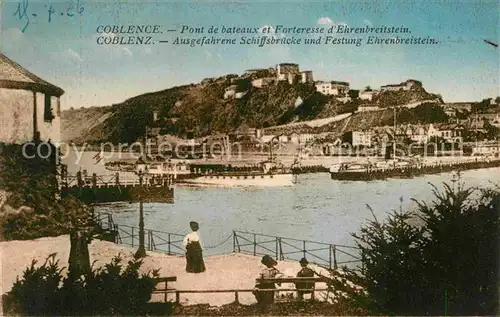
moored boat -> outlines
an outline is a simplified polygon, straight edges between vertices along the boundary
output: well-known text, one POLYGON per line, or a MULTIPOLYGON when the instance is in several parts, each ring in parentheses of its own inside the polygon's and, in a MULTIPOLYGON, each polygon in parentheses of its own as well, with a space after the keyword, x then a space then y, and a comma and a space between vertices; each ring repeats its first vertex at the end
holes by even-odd
POLYGON ((263 187, 292 186, 294 183, 294 176, 291 169, 288 169, 274 162, 266 161, 257 165, 247 166, 237 166, 217 164, 190 164, 190 173, 176 178, 175 183, 179 185, 191 186, 212 187, 263 187))
POLYGON ((268 187, 287 186, 291 186, 294 184, 293 173, 287 173, 267 174, 261 173, 237 174, 225 173, 224 174, 196 175, 192 177, 181 178, 176 180, 175 183, 179 185, 191 186, 210 187, 268 187))
MULTIPOLYGON (((262 187, 291 186, 295 183, 295 178, 291 168, 286 168, 281 164, 275 161, 265 161, 255 165, 234 166, 229 164, 211 164, 193 163, 187 164, 183 161, 177 162, 168 161, 164 162, 147 161, 140 158, 135 164, 134 170, 136 174, 158 177, 172 176, 174 184, 184 186, 196 186, 205 187, 209 186, 218 187, 262 187)), ((119 164, 111 164, 108 166, 114 170, 125 167, 119 164)), ((126 166, 128 172, 130 167, 126 166)))
POLYGON ((437 174, 447 172, 459 171, 476 169, 500 167, 500 159, 484 159, 480 160, 476 158, 473 160, 454 162, 437 162, 425 164, 419 161, 410 162, 406 161, 398 161, 388 162, 383 165, 365 165, 363 169, 358 168, 354 169, 350 168, 348 164, 343 164, 339 166, 332 166, 330 170, 331 179, 338 180, 359 181, 382 180, 390 178, 411 178, 429 174, 437 174))

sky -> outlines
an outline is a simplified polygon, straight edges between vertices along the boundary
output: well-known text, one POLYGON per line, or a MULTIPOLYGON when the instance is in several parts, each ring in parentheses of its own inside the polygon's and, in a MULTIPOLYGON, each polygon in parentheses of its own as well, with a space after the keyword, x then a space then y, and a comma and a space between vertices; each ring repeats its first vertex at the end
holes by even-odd
MULTIPOLYGON (((86 1, 82 0, 62 1, 4 0, 1 8, 0 51, 37 75, 65 90, 62 101, 63 109, 116 104, 136 95, 182 85, 200 82, 203 78, 242 73, 247 69, 270 67, 282 62, 298 63, 301 70, 313 70, 314 80, 337 80, 350 82, 352 89, 362 89, 368 85, 375 89, 382 85, 398 83, 410 78, 420 80, 429 92, 440 93, 447 102, 462 101, 476 101, 500 95, 499 88, 500 50, 484 43, 483 39, 500 43, 500 1, 486 1, 267 1, 86 1), (209 45, 195 48, 171 44, 176 36, 195 38, 200 35, 178 34, 183 25, 196 27, 223 26, 254 27, 274 26, 325 27, 344 25, 352 27, 374 26, 404 26, 411 30, 411 37, 433 37, 440 42, 436 45, 390 45, 384 44, 355 46, 349 45, 283 45, 258 47, 254 45, 209 45), (168 39, 169 43, 145 45, 97 45, 98 36, 116 37, 124 34, 97 34, 97 27, 101 25, 159 25, 164 33, 155 35, 153 41, 168 39), (177 32, 165 32, 175 28, 177 32)), ((291 35, 271 34, 277 38, 291 35)))

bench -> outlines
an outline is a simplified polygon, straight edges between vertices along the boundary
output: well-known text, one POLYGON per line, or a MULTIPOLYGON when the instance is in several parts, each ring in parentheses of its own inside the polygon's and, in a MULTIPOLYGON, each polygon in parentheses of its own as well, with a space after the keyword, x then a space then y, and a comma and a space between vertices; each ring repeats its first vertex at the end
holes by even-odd
POLYGON ((164 295, 164 301, 167 302, 167 295, 170 291, 171 292, 176 290, 171 288, 169 290, 168 286, 168 282, 173 282, 177 281, 177 277, 175 276, 171 276, 169 277, 163 277, 155 278, 155 289, 153 290, 153 294, 163 293, 164 295), (164 283, 164 287, 163 288, 159 288, 160 284, 161 284, 164 283))
MULTIPOLYGON (((175 290, 169 291, 176 294, 176 303, 180 303, 180 294, 191 294, 214 293, 234 293, 235 302, 238 303, 239 301, 239 293, 252 293, 256 291, 259 292, 269 292, 290 291, 297 291, 297 288, 281 289, 257 289, 254 288, 250 289, 222 289, 200 290, 175 290)), ((328 287, 323 289, 314 289, 317 291, 328 291, 328 287)), ((307 289, 303 291, 308 291, 307 289)))
MULTIPOLYGON (((257 284, 262 283, 279 283, 277 284, 286 283, 292 283, 303 282, 301 283, 307 282, 314 283, 323 282, 327 283, 329 280, 328 278, 318 277, 283 277, 279 278, 257 278, 256 281, 257 284)), ((299 297, 299 292, 311 292, 311 299, 315 299, 314 298, 315 285, 313 284, 312 288, 308 289, 294 289, 294 291, 297 291, 297 297, 299 297)), ((281 291, 288 291, 291 289, 284 289, 281 291)), ((280 289, 275 290, 280 292, 280 289)))

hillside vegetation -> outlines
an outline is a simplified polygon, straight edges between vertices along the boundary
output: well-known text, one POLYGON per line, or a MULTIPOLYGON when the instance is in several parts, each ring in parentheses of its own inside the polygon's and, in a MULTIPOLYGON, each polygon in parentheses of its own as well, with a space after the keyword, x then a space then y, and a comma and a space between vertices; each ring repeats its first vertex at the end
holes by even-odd
MULTIPOLYGON (((191 131, 196 138, 218 132, 231 132, 244 125, 249 127, 262 128, 307 120, 330 117, 343 113, 354 112, 362 102, 358 99, 343 105, 335 97, 323 95, 315 91, 315 86, 311 84, 292 84, 281 82, 260 88, 252 87, 252 77, 245 78, 234 75, 228 75, 197 84, 185 85, 133 97, 121 103, 107 107, 64 111, 62 115, 62 127, 65 140, 78 143, 122 142, 131 143, 139 139, 144 133, 144 126, 161 128, 161 133, 182 136, 191 131), (240 98, 224 98, 225 89, 233 85, 236 91, 245 94, 240 98), (158 112, 158 121, 152 121, 154 111, 158 112)), ((372 102, 383 107, 427 100, 436 99, 436 96, 428 93, 421 86, 409 91, 383 92, 372 102)))

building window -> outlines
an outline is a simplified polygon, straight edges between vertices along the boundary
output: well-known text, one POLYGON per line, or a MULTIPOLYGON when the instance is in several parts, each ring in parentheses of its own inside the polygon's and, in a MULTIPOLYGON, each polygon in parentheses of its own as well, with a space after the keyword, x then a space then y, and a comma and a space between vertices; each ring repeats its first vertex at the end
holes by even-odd
POLYGON ((44 97, 45 97, 44 104, 44 121, 49 122, 51 122, 54 118, 54 116, 52 110, 51 100, 51 96, 47 94, 45 94, 44 97))

